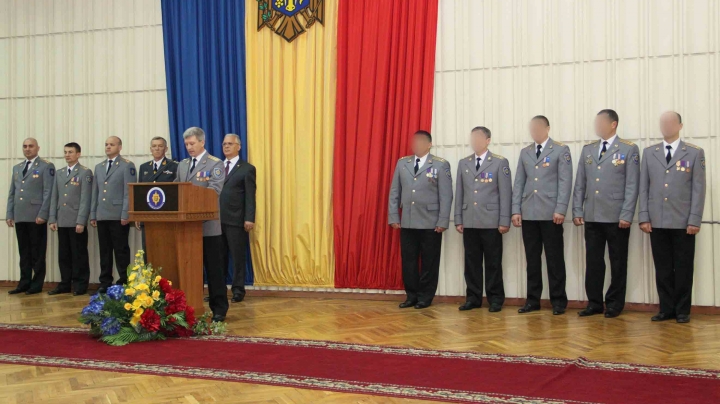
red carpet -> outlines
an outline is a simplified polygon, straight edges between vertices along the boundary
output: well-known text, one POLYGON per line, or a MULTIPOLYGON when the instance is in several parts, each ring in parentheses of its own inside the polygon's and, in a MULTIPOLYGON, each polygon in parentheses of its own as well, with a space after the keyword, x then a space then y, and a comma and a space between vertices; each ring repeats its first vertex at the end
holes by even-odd
POLYGON ((534 404, 561 403, 720 403, 720 371, 663 367, 591 361, 583 358, 567 359, 444 351, 313 341, 230 336, 205 337, 141 343, 124 347, 112 347, 90 338, 84 329, 0 324, 0 363, 64 367, 278 385, 345 392, 419 398, 455 402, 534 404))

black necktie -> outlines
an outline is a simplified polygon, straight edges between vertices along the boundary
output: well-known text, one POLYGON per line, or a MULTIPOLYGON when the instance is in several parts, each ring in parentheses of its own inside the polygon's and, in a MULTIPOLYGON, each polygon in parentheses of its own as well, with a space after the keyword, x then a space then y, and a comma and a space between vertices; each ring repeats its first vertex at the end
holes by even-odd
POLYGON ((154 174, 158 173, 157 172, 157 167, 158 169, 157 164, 158 163, 154 163, 154 174))
POLYGON ((108 166, 107 168, 106 175, 108 174, 112 166, 113 161, 111 158, 108 162, 108 166))
POLYGON ((666 160, 667 163, 671 163, 670 162, 672 158, 671 151, 672 147, 671 145, 667 145, 666 147, 667 151, 666 160))
POLYGON ((228 160, 226 164, 225 173, 226 177, 229 173, 231 161, 228 160))
POLYGON ((67 176, 70 177, 71 173, 71 168, 68 168, 68 171, 67 176))
POLYGON ((196 164, 196 160, 197 162, 196 158, 193 158, 192 162, 193 162, 190 170, 190 174, 194 171, 196 164))
POLYGON ((24 169, 22 172, 22 173, 24 177, 27 173, 29 167, 31 163, 31 161, 27 161, 24 169))
POLYGON ((476 171, 480 169, 479 168, 481 163, 481 159, 482 158, 478 157, 475 159, 477 160, 476 165, 476 171))
POLYGON ((602 157, 606 152, 607 150, 607 146, 608 142, 606 141, 603 142, 603 147, 601 151, 600 155, 601 159, 602 157))
POLYGON ((538 159, 541 153, 541 151, 542 145, 537 145, 536 159, 537 157, 538 159))
POLYGON ((419 169, 419 164, 420 160, 418 157, 416 160, 416 163, 414 167, 414 171, 415 175, 417 173, 419 169))

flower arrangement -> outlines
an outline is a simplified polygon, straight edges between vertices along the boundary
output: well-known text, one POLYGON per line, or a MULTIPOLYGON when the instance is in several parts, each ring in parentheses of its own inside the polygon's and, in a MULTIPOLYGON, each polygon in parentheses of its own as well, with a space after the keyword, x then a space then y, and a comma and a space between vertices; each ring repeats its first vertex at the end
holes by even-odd
POLYGON ((156 269, 144 262, 144 251, 140 250, 135 256, 135 260, 128 268, 128 283, 124 285, 113 285, 103 294, 99 293, 91 297, 88 305, 82 309, 79 321, 91 325, 90 334, 111 345, 120 346, 135 342, 155 340, 163 340, 169 337, 184 337, 196 335, 208 335, 225 333, 225 323, 209 321, 211 314, 207 313, 196 319, 193 307, 187 305, 184 291, 177 289, 173 289, 170 281, 160 276, 161 268, 156 269))

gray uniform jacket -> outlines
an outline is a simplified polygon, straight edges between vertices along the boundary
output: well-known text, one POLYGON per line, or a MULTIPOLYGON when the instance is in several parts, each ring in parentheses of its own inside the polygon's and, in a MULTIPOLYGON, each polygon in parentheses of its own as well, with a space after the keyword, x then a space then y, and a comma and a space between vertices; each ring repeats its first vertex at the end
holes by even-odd
POLYGON ((536 158, 536 147, 534 142, 521 150, 513 188, 512 207, 512 214, 521 214, 523 220, 533 220, 544 221, 553 220, 553 213, 566 215, 572 188, 572 161, 569 147, 564 144, 549 138, 540 156, 536 158))
POLYGON ((56 223, 58 227, 74 227, 77 225, 87 226, 92 199, 93 173, 90 169, 77 163, 69 176, 67 171, 68 167, 64 167, 58 171, 54 182, 53 193, 50 210, 50 218, 48 222, 51 224, 56 223))
POLYGON ((587 222, 617 223, 621 220, 632 222, 635 212, 639 190, 640 170, 639 164, 640 159, 638 146, 631 142, 621 139, 617 135, 612 144, 607 145, 607 150, 601 159, 599 155, 602 147, 602 140, 594 141, 584 146, 579 160, 573 196, 573 218, 583 218, 587 222))
POLYGON ((94 182, 90 215, 90 220, 96 220, 100 221, 107 220, 128 220, 129 216, 128 212, 129 206, 129 189, 128 184, 136 182, 136 170, 133 162, 118 155, 113 161, 112 166, 107 172, 107 167, 108 159, 96 165, 95 170, 94 182))
MULTIPOLYGON (((224 183, 225 174, 222 161, 206 152, 201 159, 196 162, 196 166, 192 173, 189 172, 192 164, 192 158, 187 158, 178 163, 177 176, 174 182, 190 182, 197 186, 213 189, 218 195, 221 193, 224 183)), ((221 225, 220 220, 212 220, 203 222, 203 237, 218 236, 222 234, 221 225)), ((219 208, 219 200, 218 202, 218 210, 219 208)))
POLYGON ((700 227, 704 208, 706 188, 706 180, 704 151, 700 147, 681 141, 670 162, 666 162, 666 152, 663 143, 646 148, 643 153, 640 186, 639 223, 651 222, 652 227, 674 229, 685 229, 689 225, 700 227))
POLYGON ((55 172, 55 167, 50 161, 37 157, 29 167, 25 175, 22 173, 26 165, 27 159, 14 166, 7 204, 6 218, 18 222, 35 222, 37 218, 48 220, 52 193, 52 189, 55 172))
POLYGON ((462 225, 467 228, 497 228, 501 226, 510 227, 512 188, 511 173, 508 160, 502 156, 488 152, 477 171, 475 153, 459 161, 456 180, 455 209, 454 213, 455 225, 462 225))
POLYGON ((398 160, 394 174, 389 195, 389 205, 388 224, 400 223, 402 228, 417 229, 433 229, 437 227, 448 228, 453 196, 450 164, 444 159, 429 154, 423 166, 414 174, 414 156, 407 156, 398 160), (399 212, 402 208, 402 219, 399 212))

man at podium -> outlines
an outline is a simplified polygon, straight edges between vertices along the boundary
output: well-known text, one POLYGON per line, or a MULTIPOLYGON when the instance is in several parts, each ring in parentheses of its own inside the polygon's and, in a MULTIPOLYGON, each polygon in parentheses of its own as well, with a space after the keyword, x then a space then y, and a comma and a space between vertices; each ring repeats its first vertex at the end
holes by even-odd
MULTIPOLYGON (((205 133, 201 128, 191 127, 186 130, 183 135, 185 146, 190 157, 180 162, 178 166, 175 182, 191 182, 193 185, 212 189, 219 195, 223 187, 225 175, 221 160, 209 154, 205 149, 205 133)), ((224 321, 228 310, 227 290, 224 280, 224 275, 221 244, 221 227, 220 220, 210 220, 203 222, 203 242, 202 249, 204 266, 206 270, 209 293, 209 304, 213 314, 212 321, 224 321)))

